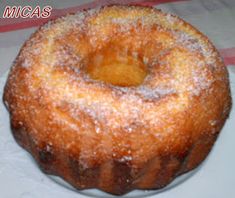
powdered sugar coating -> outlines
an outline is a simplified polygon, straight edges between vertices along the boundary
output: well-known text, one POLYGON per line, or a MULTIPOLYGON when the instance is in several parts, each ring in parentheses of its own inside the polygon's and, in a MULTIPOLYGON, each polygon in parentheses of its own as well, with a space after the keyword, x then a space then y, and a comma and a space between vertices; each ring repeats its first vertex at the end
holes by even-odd
MULTIPOLYGON (((119 121, 126 122, 125 126, 132 120, 138 119, 141 122, 152 119, 157 113, 152 116, 148 115, 143 118, 140 114, 147 109, 154 108, 154 101, 162 100, 161 98, 175 96, 183 97, 184 101, 188 101, 186 94, 199 96, 202 91, 209 88, 215 80, 208 78, 211 72, 207 65, 219 66, 216 62, 215 53, 211 45, 196 37, 191 33, 173 25, 176 24, 183 26, 183 22, 175 16, 168 14, 164 15, 153 10, 145 10, 141 8, 136 8, 140 14, 135 15, 137 11, 127 7, 121 11, 120 17, 110 17, 106 15, 109 11, 105 8, 92 9, 88 11, 82 11, 75 14, 66 16, 49 23, 42 27, 35 37, 28 41, 27 46, 20 55, 23 59, 21 66, 25 68, 34 67, 35 73, 45 91, 50 98, 54 98, 51 102, 54 107, 61 105, 61 101, 65 101, 69 104, 74 104, 69 108, 70 114, 76 120, 76 112, 83 111, 94 120, 97 134, 101 132, 96 120, 107 121, 106 124, 113 128, 117 128, 121 125, 119 121), (123 36, 125 39, 134 32, 137 34, 135 47, 129 47, 125 48, 126 52, 131 51, 133 58, 137 58, 142 55, 142 60, 149 68, 149 74, 142 86, 136 87, 118 87, 90 79, 82 69, 86 63, 86 58, 92 50, 98 49, 102 48, 101 44, 111 42, 112 38, 108 35, 112 33, 123 36), (139 50, 149 43, 152 39, 153 44, 155 42, 163 47, 159 52, 148 52, 149 56, 143 55, 145 51, 140 53, 139 50), (179 55, 174 65, 178 67, 186 67, 191 71, 187 76, 178 75, 176 70, 166 67, 172 67, 172 59, 167 57, 175 57, 174 53, 179 55), (138 31, 150 32, 154 29, 159 36, 159 39, 151 36, 151 39, 138 36, 138 31), (87 51, 82 50, 83 43, 88 41, 87 51), (52 82, 50 79, 54 72, 57 76, 52 82), (38 61, 41 67, 34 65, 32 61, 38 61), (116 100, 120 100, 118 107, 114 108, 116 100), (71 36, 72 40, 64 40, 64 38, 71 36), (44 47, 44 56, 39 55, 44 47), (160 34, 166 39, 160 41, 160 34), (79 94, 83 95, 84 92, 85 97, 78 97, 79 94), (112 31, 108 28, 113 25, 112 31), (187 56, 183 51, 187 50, 187 56), (44 46, 40 45, 41 40, 44 46), (160 68, 158 75, 156 72, 160 68), (31 58, 37 56, 37 59, 31 58), (143 101, 149 101, 148 104, 143 101), (192 61, 192 56, 195 56, 192 61)), ((37 93, 37 88, 31 87, 33 92, 37 93)))

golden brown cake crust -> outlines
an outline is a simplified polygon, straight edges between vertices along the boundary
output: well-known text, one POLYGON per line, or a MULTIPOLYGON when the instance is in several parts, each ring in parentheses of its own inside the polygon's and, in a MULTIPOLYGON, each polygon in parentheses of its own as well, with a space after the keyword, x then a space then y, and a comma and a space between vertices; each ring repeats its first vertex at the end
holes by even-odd
POLYGON ((196 167, 202 162, 209 152, 229 113, 231 106, 231 100, 228 76, 226 68, 217 51, 208 39, 193 27, 177 17, 167 14, 155 9, 135 6, 110 6, 99 9, 84 11, 73 15, 69 15, 48 23, 31 36, 22 48, 10 72, 4 93, 4 101, 10 112, 12 129, 16 141, 33 155, 44 172, 60 176, 78 189, 97 188, 110 193, 120 195, 134 189, 157 189, 163 187, 172 181, 175 177, 196 167), (116 86, 100 81, 91 79, 86 72, 86 66, 95 56, 94 65, 99 59, 106 60, 114 52, 115 56, 132 57, 147 66, 148 74, 140 86, 116 86))

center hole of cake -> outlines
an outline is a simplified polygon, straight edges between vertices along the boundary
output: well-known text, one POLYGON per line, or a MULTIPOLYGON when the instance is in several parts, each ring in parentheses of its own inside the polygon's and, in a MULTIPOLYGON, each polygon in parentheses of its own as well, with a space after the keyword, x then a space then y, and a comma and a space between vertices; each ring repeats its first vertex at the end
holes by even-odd
POLYGON ((136 56, 130 55, 126 52, 121 50, 113 49, 104 49, 99 51, 92 54, 88 57, 88 64, 85 70, 92 79, 101 81, 117 86, 127 87, 132 86, 137 86, 143 83, 144 80, 147 75, 147 68, 141 59, 136 56))

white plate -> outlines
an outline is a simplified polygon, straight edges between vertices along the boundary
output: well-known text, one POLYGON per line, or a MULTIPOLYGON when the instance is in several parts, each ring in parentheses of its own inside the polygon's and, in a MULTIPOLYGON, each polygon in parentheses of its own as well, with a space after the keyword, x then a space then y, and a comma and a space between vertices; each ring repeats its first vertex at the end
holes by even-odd
MULTIPOLYGON (((204 163, 201 166, 194 170, 180 176, 175 179, 174 181, 164 188, 159 190, 134 190, 122 196, 124 198, 137 198, 148 197, 159 194, 163 192, 171 189, 179 185, 191 177, 201 168, 204 163)), ((55 176, 49 175, 49 178, 53 179, 51 180, 57 183, 61 186, 69 189, 79 193, 88 197, 99 198, 107 198, 118 197, 101 191, 96 189, 91 189, 79 191, 74 188, 69 184, 59 177, 55 176)))
MULTIPOLYGON (((74 191, 71 186, 56 177, 48 176, 41 172, 29 154, 16 144, 12 136, 9 123, 9 115, 1 100, 0 105, 0 198, 54 198, 58 197, 75 198, 81 197, 82 198, 93 196, 100 197, 109 196, 97 190, 74 191)), ((203 198, 214 197, 212 198, 230 197, 235 195, 235 156, 234 152, 235 126, 235 113, 233 108, 229 118, 211 153, 201 167, 192 172, 191 172, 180 177, 164 189, 160 191, 134 191, 124 196, 127 197, 146 197, 144 196, 160 198, 177 198, 188 197, 192 198, 197 197, 203 198)), ((235 67, 230 67, 229 70, 233 97, 235 97, 235 67)), ((4 84, 5 84, 7 74, 0 76, 0 95, 2 98, 4 84)))

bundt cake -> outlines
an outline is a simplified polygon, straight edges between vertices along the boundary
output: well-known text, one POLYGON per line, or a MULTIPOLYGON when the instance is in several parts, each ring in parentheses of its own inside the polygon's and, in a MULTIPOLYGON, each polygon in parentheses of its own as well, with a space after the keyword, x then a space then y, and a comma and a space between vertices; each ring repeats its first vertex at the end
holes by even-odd
POLYGON ((11 123, 13 134, 17 142, 24 148, 31 153, 43 171, 49 174, 58 175, 78 189, 97 188, 109 193, 119 195, 126 193, 134 189, 156 189, 163 188, 179 175, 197 167, 207 156, 228 116, 231 106, 231 100, 228 75, 227 70, 218 52, 208 38, 189 24, 177 17, 152 8, 136 6, 108 6, 100 8, 87 10, 65 16, 50 22, 39 28, 23 46, 11 69, 4 91, 4 101, 10 113, 11 123))

